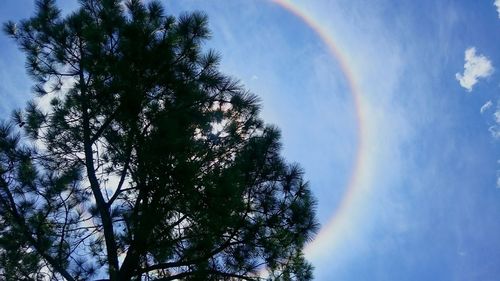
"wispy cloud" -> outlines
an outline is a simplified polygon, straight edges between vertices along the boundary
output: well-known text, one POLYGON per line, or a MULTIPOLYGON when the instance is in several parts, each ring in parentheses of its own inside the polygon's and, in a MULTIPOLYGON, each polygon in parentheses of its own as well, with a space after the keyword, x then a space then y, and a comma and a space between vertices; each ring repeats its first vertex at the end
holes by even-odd
POLYGON ((496 125, 500 125, 500 100, 498 104, 497 102, 497 107, 495 113, 493 114, 495 122, 498 124, 496 125))
POLYGON ((492 136, 495 140, 500 140, 500 100, 499 102, 498 100, 497 105, 495 112, 493 114, 493 118, 495 123, 491 126, 490 125, 489 130, 492 136))
POLYGON ((491 100, 487 101, 480 109, 480 111, 481 115, 483 113, 490 108, 491 108, 491 107, 493 104, 491 100))
POLYGON ((456 73, 456 78, 460 83, 460 85, 468 91, 472 91, 473 86, 477 83, 479 78, 485 78, 491 75, 494 69, 490 60, 486 56, 479 54, 476 55, 476 48, 472 47, 465 50, 465 55, 464 74, 456 73))
MULTIPOLYGON (((493 139, 497 141, 500 140, 500 100, 498 100, 497 103, 495 111, 492 115, 494 123, 488 129, 493 139)), ((487 102, 481 107, 480 112, 482 113, 493 106, 493 102, 490 100, 487 102)), ((496 175, 496 187, 500 189, 500 170, 497 170, 496 175)), ((500 164, 500 160, 496 160, 498 161, 496 162, 500 164)), ((496 1, 500 3, 500 0, 496 1)))
POLYGON ((489 129, 488 129, 494 139, 500 139, 500 129, 498 125, 492 125, 494 126, 490 126, 489 129))
POLYGON ((498 15, 500 19, 500 0, 495 0, 494 4, 496 7, 497 11, 499 15, 498 15))

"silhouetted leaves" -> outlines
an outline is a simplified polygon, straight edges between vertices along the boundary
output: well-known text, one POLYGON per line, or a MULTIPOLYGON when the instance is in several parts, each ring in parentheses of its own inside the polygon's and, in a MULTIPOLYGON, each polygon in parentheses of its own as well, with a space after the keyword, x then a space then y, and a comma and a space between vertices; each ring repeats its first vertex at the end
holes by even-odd
POLYGON ((42 109, 34 102, 29 103, 24 111, 15 111, 13 117, 16 127, 6 124, 0 126, 0 253, 0 275, 7 280, 87 280, 93 276, 105 276, 111 280, 259 280, 258 271, 268 269, 271 280, 312 280, 312 268, 303 258, 302 249, 318 228, 315 216, 315 203, 299 165, 286 163, 282 156, 279 129, 265 124, 259 117, 259 99, 241 87, 240 83, 218 71, 220 56, 213 50, 203 51, 201 45, 210 35, 207 16, 200 12, 184 14, 177 19, 167 15, 159 2, 128 1, 104 0, 80 0, 80 8, 64 18, 52 0, 37 1, 36 16, 16 24, 9 22, 4 25, 4 31, 16 41, 27 58, 26 68, 35 81, 34 94, 51 101, 42 109))

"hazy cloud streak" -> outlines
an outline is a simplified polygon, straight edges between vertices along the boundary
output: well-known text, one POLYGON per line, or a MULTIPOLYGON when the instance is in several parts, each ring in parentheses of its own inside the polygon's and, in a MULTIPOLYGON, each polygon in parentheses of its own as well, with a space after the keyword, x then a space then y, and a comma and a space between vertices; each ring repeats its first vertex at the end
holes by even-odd
POLYGON ((491 100, 487 101, 480 109, 480 113, 483 113, 490 108, 491 108, 491 107, 493 104, 491 100))

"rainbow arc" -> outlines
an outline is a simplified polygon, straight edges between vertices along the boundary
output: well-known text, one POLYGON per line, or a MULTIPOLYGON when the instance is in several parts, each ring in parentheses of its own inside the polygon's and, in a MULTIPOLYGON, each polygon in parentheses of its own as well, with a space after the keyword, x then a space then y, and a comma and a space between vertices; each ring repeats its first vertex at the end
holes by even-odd
POLYGON ((317 256, 334 250, 336 243, 340 242, 344 230, 352 224, 353 213, 359 200, 366 191, 369 175, 367 166, 367 141, 368 131, 366 127, 368 120, 366 119, 367 107, 364 103, 361 90, 356 80, 352 70, 349 66, 347 56, 341 50, 336 43, 335 38, 310 15, 303 9, 290 1, 282 0, 270 0, 274 3, 278 5, 299 19, 312 30, 320 40, 324 43, 327 48, 329 53, 337 62, 343 75, 353 99, 356 122, 357 139, 355 157, 351 170, 351 174, 346 188, 339 204, 329 220, 322 228, 316 238, 306 246, 305 251, 307 256, 317 256))

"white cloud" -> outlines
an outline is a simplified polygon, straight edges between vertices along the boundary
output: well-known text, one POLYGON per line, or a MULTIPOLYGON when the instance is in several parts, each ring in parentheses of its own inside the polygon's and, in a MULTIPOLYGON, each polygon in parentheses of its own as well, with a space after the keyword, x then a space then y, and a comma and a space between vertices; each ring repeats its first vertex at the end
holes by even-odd
MULTIPOLYGON (((484 104, 480 109, 480 113, 483 113, 490 108, 493 104, 494 103, 490 100, 484 104)), ((499 1, 500 1, 500 0, 497 0, 499 1)))
POLYGON ((496 7, 497 11, 499 15, 499 19, 500 17, 500 0, 495 0, 494 4, 496 7))
POLYGON ((500 126, 496 125, 489 127, 489 129, 488 129, 494 139, 496 140, 500 139, 500 126))
MULTIPOLYGON (((498 101, 497 102, 497 106, 495 111, 493 114, 494 120, 496 124, 490 127, 489 131, 494 139, 496 140, 500 140, 500 100, 498 101)), ((497 170, 496 177, 496 187, 500 189, 500 170, 497 170)), ((497 160, 497 164, 500 164, 500 160, 497 160)), ((497 3, 498 1, 500 6, 500 0, 497 0, 497 3)))
POLYGON ((477 83, 479 78, 485 78, 491 75, 494 69, 489 59, 483 55, 480 54, 476 55, 476 49, 473 47, 466 49, 465 54, 464 74, 456 73, 456 78, 460 83, 461 86, 466 89, 470 92, 475 84, 477 83))
POLYGON ((494 114, 493 114, 495 121, 499 126, 500 124, 500 104, 497 104, 497 108, 494 114))

